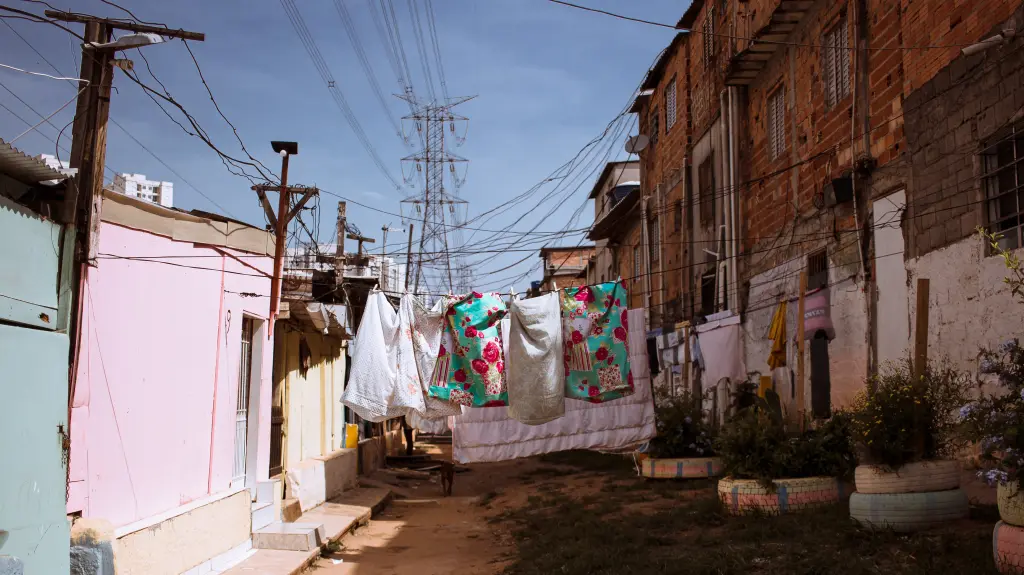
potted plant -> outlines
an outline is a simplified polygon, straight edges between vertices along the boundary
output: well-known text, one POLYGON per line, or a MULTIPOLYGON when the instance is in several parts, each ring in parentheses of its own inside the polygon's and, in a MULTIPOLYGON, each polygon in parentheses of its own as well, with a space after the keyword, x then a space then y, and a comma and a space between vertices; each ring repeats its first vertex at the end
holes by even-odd
POLYGON ((705 478, 719 476, 722 470, 722 462, 714 453, 712 430, 702 409, 701 401, 688 392, 673 396, 659 392, 656 404, 656 437, 651 440, 647 456, 641 463, 641 475, 648 478, 705 478))
POLYGON ((740 409, 721 431, 715 445, 727 476, 718 482, 719 497, 731 514, 758 512, 773 514, 791 513, 840 502, 843 496, 843 479, 849 476, 856 464, 851 438, 849 420, 846 414, 838 413, 814 427, 801 431, 784 419, 778 394, 769 389, 763 398, 757 398, 753 406, 740 409))
POLYGON ((1024 527, 1024 498, 1020 492, 1020 479, 1024 463, 1024 351, 1014 339, 1003 344, 996 350, 982 350, 979 372, 998 383, 994 393, 982 393, 978 400, 965 405, 961 410, 966 436, 979 444, 981 469, 977 475, 997 487, 999 511, 1002 521, 1013 526, 1024 527))
POLYGON ((960 487, 960 464, 951 458, 964 444, 957 411, 970 396, 972 384, 968 375, 945 364, 927 366, 922 376, 915 382, 913 362, 907 358, 902 361, 885 364, 879 374, 868 380, 868 388, 857 398, 851 415, 860 459, 865 462, 855 470, 856 491, 850 498, 851 517, 865 526, 889 527, 898 531, 913 531, 967 516, 969 499, 960 487))

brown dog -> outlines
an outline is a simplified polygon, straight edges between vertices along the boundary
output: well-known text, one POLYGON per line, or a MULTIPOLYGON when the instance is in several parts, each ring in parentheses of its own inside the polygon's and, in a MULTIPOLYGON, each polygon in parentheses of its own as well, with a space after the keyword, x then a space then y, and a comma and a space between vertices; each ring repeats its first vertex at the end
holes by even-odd
POLYGON ((442 491, 445 496, 451 496, 452 492, 453 484, 455 473, 454 462, 441 462, 440 474, 442 491))

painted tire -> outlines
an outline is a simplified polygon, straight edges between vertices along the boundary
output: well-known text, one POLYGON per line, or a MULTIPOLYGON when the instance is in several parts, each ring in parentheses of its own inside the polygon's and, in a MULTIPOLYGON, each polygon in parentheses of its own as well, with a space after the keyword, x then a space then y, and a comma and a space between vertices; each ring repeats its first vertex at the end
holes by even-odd
POLYGON ((850 499, 850 513, 852 518, 864 526, 878 528, 889 528, 899 532, 909 532, 927 528, 950 521, 967 517, 969 510, 968 497, 962 489, 957 488, 952 490, 922 493, 878 494, 854 493, 850 499))
POLYGON ((686 478, 706 478, 719 476, 722 472, 722 462, 720 458, 695 458, 665 459, 649 458, 641 463, 641 476, 649 478, 665 478, 669 479, 686 478))
POLYGON ((895 494, 946 491, 960 487, 960 467, 956 461, 940 460, 910 463, 901 467, 895 472, 885 471, 881 466, 869 465, 858 466, 855 471, 855 480, 857 492, 867 494, 895 494))
POLYGON ((1007 524, 1003 521, 999 521, 996 525, 993 532, 993 553, 995 565, 1000 573, 1017 575, 1024 574, 1024 528, 1007 524))
POLYGON ((997 487, 997 501, 1000 517, 1006 524, 1020 527, 1024 527, 1024 491, 1020 491, 1018 482, 1014 481, 1006 484, 999 484, 997 487))
POLYGON ((719 497, 730 513, 736 515, 759 512, 771 515, 793 513, 837 503, 842 499, 842 483, 834 477, 811 477, 807 478, 773 480, 775 490, 767 489, 755 480, 723 479, 719 481, 718 490, 719 497))

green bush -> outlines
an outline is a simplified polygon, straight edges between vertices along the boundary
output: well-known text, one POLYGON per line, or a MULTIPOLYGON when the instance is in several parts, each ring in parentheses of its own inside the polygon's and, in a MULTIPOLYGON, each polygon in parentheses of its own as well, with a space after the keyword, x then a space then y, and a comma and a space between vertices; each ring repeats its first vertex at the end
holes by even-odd
POLYGON ((854 404, 852 419, 855 440, 865 462, 882 466, 893 471, 910 462, 951 457, 964 445, 957 414, 959 409, 969 400, 973 383, 968 375, 955 369, 946 362, 928 365, 922 379, 915 385, 912 359, 906 358, 900 361, 885 364, 879 373, 868 382, 868 388, 859 395, 854 404))
POLYGON ((769 487, 773 479, 811 477, 815 476, 848 477, 856 466, 849 415, 841 412, 815 427, 802 432, 790 428, 783 416, 778 395, 769 389, 764 399, 758 398, 754 406, 739 410, 722 429, 715 444, 718 455, 722 458, 725 474, 738 479, 754 479, 769 487))
POLYGON ((699 399, 695 399, 691 392, 685 391, 679 395, 672 396, 659 391, 656 402, 656 423, 657 435, 650 443, 650 456, 657 458, 673 458, 708 457, 714 454, 712 430, 708 424, 699 399))

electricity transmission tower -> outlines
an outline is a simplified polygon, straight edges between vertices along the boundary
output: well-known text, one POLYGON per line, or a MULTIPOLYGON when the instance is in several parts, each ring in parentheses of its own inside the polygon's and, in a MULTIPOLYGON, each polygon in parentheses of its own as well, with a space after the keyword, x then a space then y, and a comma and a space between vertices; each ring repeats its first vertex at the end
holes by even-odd
POLYGON ((418 174, 423 173, 423 190, 403 200, 403 217, 412 221, 418 221, 421 235, 418 250, 414 257, 412 291, 419 294, 421 285, 430 293, 465 293, 472 288, 472 275, 460 254, 463 248, 461 226, 465 225, 468 203, 459 197, 459 190, 465 178, 459 177, 456 165, 469 161, 452 153, 447 144, 450 139, 461 145, 464 140, 465 129, 461 138, 455 125, 468 123, 468 118, 453 113, 451 109, 470 100, 473 96, 447 100, 443 103, 422 104, 409 95, 398 96, 410 104, 413 112, 402 119, 413 123, 423 147, 418 153, 403 158, 403 162, 415 164, 415 171, 411 178, 419 179, 418 174))

